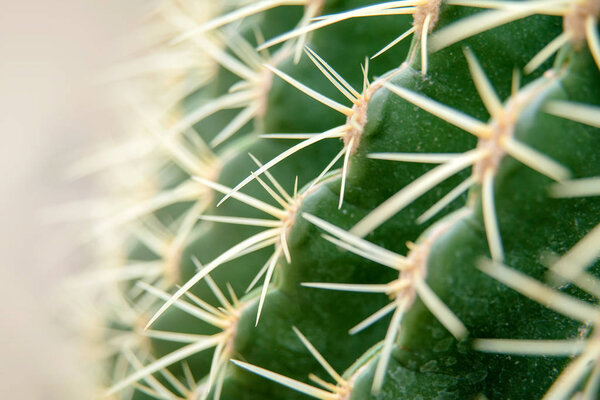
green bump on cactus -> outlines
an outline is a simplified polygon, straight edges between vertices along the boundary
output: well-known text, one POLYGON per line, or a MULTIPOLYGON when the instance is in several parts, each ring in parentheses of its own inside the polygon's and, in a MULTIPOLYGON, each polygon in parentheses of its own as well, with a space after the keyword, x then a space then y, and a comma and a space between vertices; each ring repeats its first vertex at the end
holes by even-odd
MULTIPOLYGON (((600 49, 598 0, 403 0, 397 1, 333 0, 165 1, 152 28, 163 35, 152 51, 177 59, 190 51, 203 61, 139 80, 155 90, 138 94, 134 111, 148 149, 137 156, 125 149, 114 170, 138 183, 127 188, 124 203, 98 222, 93 231, 106 248, 99 300, 103 329, 99 339, 105 355, 104 394, 117 399, 320 399, 324 400, 469 399, 590 399, 600 397, 600 306, 600 49)), ((86 168, 92 171, 117 152, 103 156, 86 168)))

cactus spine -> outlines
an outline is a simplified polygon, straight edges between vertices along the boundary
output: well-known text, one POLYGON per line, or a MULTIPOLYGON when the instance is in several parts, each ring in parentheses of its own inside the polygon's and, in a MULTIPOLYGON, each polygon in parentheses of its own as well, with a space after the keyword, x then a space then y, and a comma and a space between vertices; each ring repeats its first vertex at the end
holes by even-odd
POLYGON ((136 200, 100 220, 95 232, 109 247, 112 265, 105 272, 110 288, 103 286, 106 362, 106 394, 118 399, 300 399, 309 396, 323 400, 406 399, 598 398, 600 375, 598 256, 600 252, 600 53, 598 0, 507 1, 457 0, 412 0, 377 2, 354 0, 271 0, 227 2, 166 2, 153 17, 160 44, 155 51, 178 68, 177 73, 156 73, 139 81, 156 85, 163 76, 170 90, 150 93, 133 103, 143 127, 144 154, 112 152, 107 158, 128 154, 117 170, 138 178, 139 185, 128 184, 136 200))

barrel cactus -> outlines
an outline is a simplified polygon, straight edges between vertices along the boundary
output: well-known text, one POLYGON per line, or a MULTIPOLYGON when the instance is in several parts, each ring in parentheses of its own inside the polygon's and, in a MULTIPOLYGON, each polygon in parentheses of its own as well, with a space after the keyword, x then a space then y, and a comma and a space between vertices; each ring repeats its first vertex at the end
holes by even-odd
POLYGON ((407 0, 380 2, 364 0, 165 1, 148 20, 155 43, 137 63, 133 101, 138 136, 101 157, 119 181, 119 200, 93 229, 103 268, 93 274, 101 284, 96 340, 103 350, 101 395, 116 399, 301 399, 311 397, 324 400, 469 399, 594 399, 600 397, 600 305, 600 221, 600 2, 596 0, 407 0))

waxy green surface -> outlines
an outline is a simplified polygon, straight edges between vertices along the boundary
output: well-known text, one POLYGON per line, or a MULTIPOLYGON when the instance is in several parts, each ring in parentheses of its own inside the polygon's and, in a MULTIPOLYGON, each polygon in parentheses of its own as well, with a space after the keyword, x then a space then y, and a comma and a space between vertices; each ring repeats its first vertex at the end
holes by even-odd
MULTIPOLYGON (((386 283, 398 277, 396 272, 338 248, 321 237, 322 231, 299 216, 305 211, 344 229, 350 229, 376 206, 435 166, 369 159, 369 152, 462 152, 475 148, 476 138, 409 103, 385 89, 378 90, 369 103, 368 119, 358 151, 352 156, 343 208, 338 210, 340 178, 324 184, 305 198, 289 236, 292 263, 281 260, 263 309, 260 322, 255 328, 257 302, 249 298, 239 323, 232 357, 304 382, 312 372, 326 378, 323 370, 292 331, 292 325, 300 329, 340 374, 385 336, 389 317, 353 336, 347 330, 391 301, 384 295, 328 291, 300 286, 302 282, 386 283)), ((372 376, 378 358, 377 353, 354 366, 359 369, 351 399, 467 399, 483 393, 490 399, 541 397, 568 360, 559 358, 500 356, 474 352, 470 347, 470 338, 506 338, 557 339, 576 336, 581 324, 554 313, 483 274, 475 267, 481 258, 490 256, 478 205, 473 214, 461 219, 434 244, 428 263, 427 282, 465 324, 471 335, 459 344, 418 300, 407 314, 380 395, 371 395, 372 376)), ((525 65, 546 43, 560 33, 562 26, 558 18, 535 16, 491 30, 429 56, 428 76, 421 76, 418 57, 390 80, 393 84, 415 91, 485 122, 490 118, 475 88, 462 49, 466 45, 474 52, 501 99, 509 98, 513 69, 525 65)), ((597 223, 600 201, 589 199, 560 200, 547 198, 549 179, 507 157, 498 172, 495 185, 496 207, 506 255, 506 264, 539 279, 544 279, 543 255, 549 252, 563 254, 597 223)), ((589 104, 600 104, 598 72, 587 54, 566 56, 560 78, 536 97, 536 101, 519 118, 515 136, 570 168, 575 177, 600 175, 600 131, 546 114, 541 107, 551 99, 566 99, 589 104)), ((363 82, 359 64, 411 25, 409 17, 379 17, 345 22, 313 33, 309 45, 358 90, 363 82)), ((264 133, 322 132, 344 123, 344 117, 309 98, 275 76, 263 124, 264 133)), ((441 184, 388 220, 366 239, 399 254, 406 254, 408 241, 415 242, 435 220, 467 203, 465 194, 428 224, 416 225, 415 219, 471 173, 469 168, 441 184)), ((296 142, 261 139, 250 125, 216 151, 238 150, 219 175, 219 183, 233 187, 257 167, 246 153, 251 152, 264 163, 296 142)), ((196 272, 191 256, 206 264, 231 247, 260 230, 253 228, 201 222, 203 232, 184 250, 181 267, 182 283, 196 272)), ((336 138, 303 150, 272 169, 273 176, 290 192, 297 175, 302 187, 318 174, 343 145, 336 138)), ((230 365, 221 399, 302 399, 306 396, 230 365)), ((210 275, 223 287, 229 281, 239 296, 270 255, 272 247, 227 263, 210 275)), ((293 78, 344 104, 348 103, 304 56, 298 66, 287 60, 279 67, 293 78)), ((217 330, 173 308, 158 320, 153 329, 211 335, 217 330)), ((294 26, 299 11, 284 7, 257 18, 269 38, 294 26)), ((407 52, 408 41, 371 62, 371 78, 399 66, 407 52)), ((261 218, 267 215, 230 198, 218 208, 211 207, 206 214, 261 218)), ((209 141, 235 114, 222 112, 198 124, 197 131, 209 141)), ((204 99, 224 93, 235 80, 228 72, 220 72, 218 81, 197 95, 204 99)), ((212 351, 206 351, 188 360, 196 379, 208 373, 212 351)), ((439 27, 459 19, 475 10, 443 6, 439 27)), ((370 4, 370 1, 328 1, 323 15, 370 4)), ((153 341, 156 358, 180 347, 172 342, 153 341)), ((241 191, 276 205, 256 182, 241 191)), ((217 301, 202 281, 191 291, 214 305, 217 301)), ((525 83, 539 78, 541 70, 523 79, 525 83)), ((475 187, 468 196, 478 202, 479 193, 475 187)), ((568 287, 568 293, 582 295, 568 287)))

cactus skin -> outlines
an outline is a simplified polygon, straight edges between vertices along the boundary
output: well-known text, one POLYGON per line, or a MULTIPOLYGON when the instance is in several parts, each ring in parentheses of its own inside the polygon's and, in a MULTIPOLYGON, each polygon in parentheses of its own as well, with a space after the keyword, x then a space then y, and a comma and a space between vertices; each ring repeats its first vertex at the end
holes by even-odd
MULTIPOLYGON (((242 107, 259 107, 231 137, 196 156, 210 160, 190 173, 177 144, 171 145, 163 193, 188 183, 195 191, 126 221, 135 227, 133 236, 124 236, 125 271, 133 262, 163 262, 166 266, 160 276, 117 284, 147 330, 114 321, 109 314, 106 340, 114 339, 115 331, 134 332, 134 345, 117 349, 107 363, 109 393, 119 399, 566 399, 580 391, 583 398, 597 398, 594 385, 600 384, 595 328, 600 310, 594 285, 600 239, 596 229, 600 212, 600 51, 596 39, 600 6, 596 0, 565 0, 562 7, 497 1, 498 12, 431 0, 422 4, 413 13, 418 35, 425 15, 432 24, 425 63, 420 36, 408 39, 371 61, 365 86, 359 64, 413 25, 413 15, 357 17, 312 32, 307 36, 310 50, 294 63, 294 46, 280 47, 271 57, 243 68, 258 68, 266 97, 252 97, 242 107), (342 137, 319 140, 268 169, 290 196, 280 195, 283 206, 257 180, 274 185, 248 154, 265 163, 300 142, 263 138, 262 133, 321 133, 345 125, 342 137), (454 26, 473 16, 515 13, 515 18, 447 44, 454 26), (358 92, 354 109, 310 59, 320 56, 358 92), (569 35, 556 54, 515 83, 515 74, 566 28, 569 35), (171 254, 150 241, 148 226, 166 226, 182 232, 182 243, 171 254), (373 153, 445 154, 443 162, 391 162, 373 153), (339 113, 308 97, 291 84, 295 80, 346 107, 339 113), (461 194, 425 222, 418 218, 448 193, 467 180, 461 194), (580 243, 590 243, 578 256, 564 259, 574 264, 554 274, 562 263, 556 260, 580 243), (352 329, 360 322, 385 307, 388 315, 356 333, 352 329), (583 40, 571 29, 574 8, 587 28, 583 40), (266 267, 267 282, 243 295, 253 278, 266 267), (339 168, 313 181, 342 149, 339 168), (590 350, 565 351, 568 344, 543 341, 578 340, 590 350), (318 378, 308 385, 308 374, 322 375, 325 365, 331 383, 320 386, 318 378), (578 374, 573 371, 584 356, 596 360, 578 374), (463 161, 463 166, 426 185, 427 180, 463 161), (578 179, 589 178, 573 195, 563 195, 578 179), (246 250, 265 243, 263 248, 235 258, 246 250), (346 115, 359 125, 346 125, 346 115)), ((258 45, 256 27, 269 39, 293 29, 304 16, 330 15, 377 4, 365 0, 306 1, 304 7, 280 5, 242 18, 235 34, 229 25, 184 36, 201 45, 195 49, 216 62, 214 77, 186 98, 175 109, 185 117, 234 93, 241 69, 222 59, 234 56, 240 63, 241 40, 258 45), (228 47, 214 52, 207 48, 224 36, 228 47)), ((194 124, 192 135, 208 144, 238 116, 239 104, 216 111, 194 124)), ((268 1, 216 11, 215 19, 268 1)), ((485 22, 475 18, 464 30, 485 22)))

